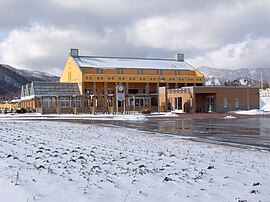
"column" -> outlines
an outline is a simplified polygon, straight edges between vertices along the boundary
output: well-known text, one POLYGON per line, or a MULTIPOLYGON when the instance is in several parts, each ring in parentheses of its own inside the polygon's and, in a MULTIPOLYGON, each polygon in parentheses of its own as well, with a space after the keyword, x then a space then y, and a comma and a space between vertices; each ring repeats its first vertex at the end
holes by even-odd
POLYGON ((157 98, 157 103, 158 113, 160 113, 160 97, 159 86, 159 82, 158 80, 157 87, 157 91, 158 97, 157 95, 158 100, 157 98))
POLYGON ((93 102, 92 113, 95 114, 96 110, 96 101, 97 95, 96 88, 97 90, 96 86, 96 82, 93 82, 93 86, 92 84, 93 88, 93 92, 94 96, 92 99, 94 100, 92 100, 93 102))
POLYGON ((77 96, 74 97, 75 102, 74 105, 75 103, 74 110, 74 114, 78 114, 77 109, 77 96))
POLYGON ((51 115, 52 113, 52 97, 50 97, 50 104, 49 111, 51 115))
POLYGON ((104 101, 103 106, 103 113, 108 113, 108 93, 107 86, 107 82, 104 82, 103 87, 104 85, 103 90, 104 91, 103 98, 103 103, 104 101))
POLYGON ((145 85, 145 93, 147 97, 146 98, 146 102, 147 108, 152 109, 148 107, 150 107, 149 98, 150 97, 149 90, 149 84, 148 81, 145 85))
POLYGON ((118 101, 116 95, 117 91, 116 93, 116 88, 118 84, 116 83, 118 82, 115 82, 114 89, 114 112, 118 111, 116 109, 118 106, 118 101))
POLYGON ((169 88, 169 83, 166 84, 165 93, 165 112, 168 112, 168 100, 167 91, 169 88))
MULTIPOLYGON (((125 107, 125 113, 130 113, 130 108, 128 107, 130 107, 128 103, 128 98, 126 97, 124 103, 125 107)), ((127 81, 125 84, 125 92, 124 90, 125 96, 129 95, 128 94, 129 88, 129 84, 127 81)))

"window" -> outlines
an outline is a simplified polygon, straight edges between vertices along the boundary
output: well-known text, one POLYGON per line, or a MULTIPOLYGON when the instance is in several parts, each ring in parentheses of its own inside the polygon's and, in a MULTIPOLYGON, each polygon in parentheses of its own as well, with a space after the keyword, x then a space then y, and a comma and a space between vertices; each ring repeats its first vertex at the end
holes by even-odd
POLYGON ((175 97, 174 108, 180 110, 182 110, 182 97, 175 97))
POLYGON ((128 94, 137 94, 139 91, 139 89, 128 89, 128 94))
POLYGON ((224 98, 223 102, 224 108, 228 108, 227 107, 228 102, 227 104, 227 98, 224 98))
POLYGON ((108 93, 109 94, 114 94, 114 89, 113 88, 109 88, 107 89, 108 93))
POLYGON ((235 108, 239 108, 239 98, 235 98, 235 108))
POLYGON ((92 94, 92 88, 85 88, 85 94, 92 94))

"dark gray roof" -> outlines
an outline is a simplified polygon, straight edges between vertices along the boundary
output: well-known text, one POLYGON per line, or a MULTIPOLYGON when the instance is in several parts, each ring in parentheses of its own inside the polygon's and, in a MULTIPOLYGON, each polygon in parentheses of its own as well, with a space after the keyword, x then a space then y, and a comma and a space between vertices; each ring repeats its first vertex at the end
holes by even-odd
POLYGON ((76 83, 69 83, 51 82, 33 82, 27 86, 31 87, 30 88, 28 92, 23 86, 22 90, 25 90, 24 96, 26 97, 28 96, 32 97, 41 96, 72 96, 81 95, 78 84, 76 83))
POLYGON ((77 83, 69 83, 51 82, 32 82, 31 94, 37 96, 56 95, 54 96, 67 95, 80 95, 80 92, 79 87, 77 83))

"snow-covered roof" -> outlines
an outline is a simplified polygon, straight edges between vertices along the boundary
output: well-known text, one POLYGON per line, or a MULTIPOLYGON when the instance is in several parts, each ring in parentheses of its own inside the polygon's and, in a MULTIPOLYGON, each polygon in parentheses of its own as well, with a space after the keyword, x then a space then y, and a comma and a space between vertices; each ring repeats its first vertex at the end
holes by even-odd
POLYGON ((186 62, 184 61, 178 61, 171 59, 160 59, 140 58, 136 58, 114 57, 105 57, 85 56, 79 56, 77 57, 73 57, 74 60, 80 68, 93 68, 114 69, 118 68, 139 69, 160 69, 167 70, 165 69, 172 70, 194 70, 194 68, 186 62))

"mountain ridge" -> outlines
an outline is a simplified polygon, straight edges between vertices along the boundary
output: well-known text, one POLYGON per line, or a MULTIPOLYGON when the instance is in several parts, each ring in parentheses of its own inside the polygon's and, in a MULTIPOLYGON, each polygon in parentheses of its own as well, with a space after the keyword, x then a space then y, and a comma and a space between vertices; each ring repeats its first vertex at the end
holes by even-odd
POLYGON ((198 71, 202 73, 205 77, 207 82, 212 79, 214 80, 218 80, 220 84, 220 85, 224 85, 225 82, 229 81, 233 82, 234 81, 239 81, 240 84, 242 80, 246 79, 246 80, 251 82, 254 85, 259 85, 262 76, 263 83, 270 83, 270 68, 254 68, 250 69, 246 68, 234 69, 220 69, 211 67, 203 66, 202 66, 197 68, 198 71))
POLYGON ((34 81, 59 81, 59 77, 43 72, 39 71, 34 71, 21 69, 17 69, 9 65, 4 64, 0 64, 0 100, 3 99, 3 100, 11 98, 20 96, 21 86, 31 82, 34 81))

